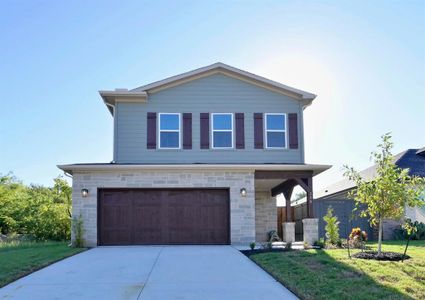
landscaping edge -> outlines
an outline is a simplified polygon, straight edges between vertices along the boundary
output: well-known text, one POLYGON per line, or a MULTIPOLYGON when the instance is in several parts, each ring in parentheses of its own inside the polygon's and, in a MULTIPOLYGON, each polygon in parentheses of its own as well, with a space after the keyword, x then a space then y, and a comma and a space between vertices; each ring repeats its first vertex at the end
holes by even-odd
POLYGON ((53 261, 46 264, 41 265, 36 267, 30 271, 24 272, 24 273, 19 275, 19 276, 14 277, 12 281, 8 282, 5 284, 4 285, 0 284, 0 289, 16 281, 33 273, 49 266, 53 264, 81 253, 89 250, 93 248, 78 248, 82 250, 81 251, 65 256, 59 259, 53 261))

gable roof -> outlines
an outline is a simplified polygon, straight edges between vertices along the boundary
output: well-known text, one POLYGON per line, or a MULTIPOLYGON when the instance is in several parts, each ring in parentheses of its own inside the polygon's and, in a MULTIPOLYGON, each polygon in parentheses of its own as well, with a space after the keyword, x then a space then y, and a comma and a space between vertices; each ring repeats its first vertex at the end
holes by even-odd
POLYGON ((285 95, 302 102, 304 106, 308 106, 316 97, 316 95, 311 93, 294 88, 283 84, 225 64, 218 62, 213 64, 174 76, 129 90, 125 89, 121 89, 112 91, 99 91, 100 95, 110 111, 113 115, 113 108, 110 106, 114 106, 117 100, 122 101, 127 101, 130 99, 133 101, 147 102, 148 94, 154 92, 171 87, 175 86, 204 77, 219 73, 242 80, 285 95))
MULTIPOLYGON (((409 149, 399 153, 393 157, 393 162, 400 168, 405 169, 409 169, 409 175, 414 176, 425 177, 425 159, 424 152, 425 148, 420 149, 409 149)), ((324 189, 317 192, 314 198, 321 198, 328 197, 335 194, 345 192, 352 189, 357 186, 351 181, 346 178, 331 185, 324 189)), ((361 177, 366 180, 372 180, 376 175, 376 165, 374 165, 360 172, 361 177)))
POLYGON ((308 100, 313 100, 317 95, 291 87, 275 81, 271 80, 237 68, 218 62, 213 64, 180 74, 133 89, 130 91, 135 92, 148 91, 172 84, 177 84, 198 78, 199 75, 205 75, 207 76, 213 73, 217 73, 232 74, 240 76, 250 80, 270 86, 282 91, 283 92, 294 94, 295 97, 297 97, 308 100))

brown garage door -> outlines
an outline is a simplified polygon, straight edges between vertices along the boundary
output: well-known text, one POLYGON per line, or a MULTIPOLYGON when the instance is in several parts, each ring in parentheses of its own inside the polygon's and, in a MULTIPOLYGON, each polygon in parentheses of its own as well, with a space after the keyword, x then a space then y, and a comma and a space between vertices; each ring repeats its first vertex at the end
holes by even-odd
POLYGON ((98 199, 98 245, 165 244, 229 244, 229 191, 224 189, 100 189, 98 199))

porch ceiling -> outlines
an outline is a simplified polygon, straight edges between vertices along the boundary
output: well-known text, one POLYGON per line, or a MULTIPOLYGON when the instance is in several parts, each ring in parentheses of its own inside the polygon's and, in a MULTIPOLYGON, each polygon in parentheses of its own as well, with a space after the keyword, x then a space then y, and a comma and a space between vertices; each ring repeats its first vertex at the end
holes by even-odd
POLYGON ((272 191, 270 190, 287 180, 277 179, 256 179, 255 182, 255 190, 258 191, 272 191))

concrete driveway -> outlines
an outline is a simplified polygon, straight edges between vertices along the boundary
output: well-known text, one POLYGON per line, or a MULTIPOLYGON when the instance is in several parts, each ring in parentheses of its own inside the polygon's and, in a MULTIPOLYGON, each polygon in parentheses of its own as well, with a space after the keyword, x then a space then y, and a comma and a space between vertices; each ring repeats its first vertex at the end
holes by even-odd
POLYGON ((165 299, 297 299, 294 295, 232 246, 129 246, 127 247, 98 247, 61 261, 29 275, 10 284, 0 290, 0 299, 165 299))

